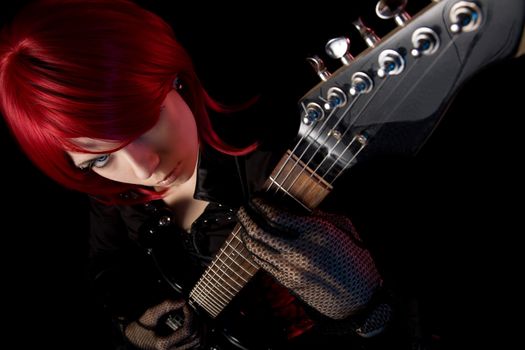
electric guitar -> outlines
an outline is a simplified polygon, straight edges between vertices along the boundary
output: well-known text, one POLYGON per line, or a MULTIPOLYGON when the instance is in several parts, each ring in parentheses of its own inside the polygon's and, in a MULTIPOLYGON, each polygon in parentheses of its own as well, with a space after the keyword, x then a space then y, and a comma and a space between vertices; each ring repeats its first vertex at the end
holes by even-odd
MULTIPOLYGON (((403 9, 405 1, 400 1, 400 8, 391 8, 379 1, 376 10, 380 16, 395 19, 399 26, 385 37, 380 39, 360 20, 353 23, 370 47, 353 59, 348 51, 348 39, 341 37, 329 41, 326 47, 328 55, 341 61, 342 65, 336 72, 329 72, 322 59, 316 56, 308 59, 321 81, 301 98, 298 105, 302 121, 296 143, 282 158, 265 184, 266 191, 289 197, 308 210, 317 207, 330 192, 336 180, 360 160, 380 154, 401 154, 417 152, 437 125, 460 87, 475 73, 491 63, 525 52, 525 2, 521 0, 436 0, 412 18, 403 9)), ((217 324, 216 331, 222 335, 227 327, 220 326, 231 303, 260 269, 242 243, 237 226, 189 294, 191 304, 217 324)), ((264 336, 254 342, 242 341, 242 335, 226 334, 227 343, 241 349, 263 349, 271 347, 264 342, 264 336)))

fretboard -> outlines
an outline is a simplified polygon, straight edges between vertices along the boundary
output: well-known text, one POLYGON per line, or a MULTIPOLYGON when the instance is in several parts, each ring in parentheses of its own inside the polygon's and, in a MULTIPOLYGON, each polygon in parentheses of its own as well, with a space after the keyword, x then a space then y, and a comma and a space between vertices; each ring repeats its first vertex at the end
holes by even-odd
MULTIPOLYGON (((240 236, 241 225, 237 225, 232 232, 190 293, 191 300, 199 305, 213 317, 217 317, 220 313, 255 274, 259 270, 259 266, 252 260, 251 255, 245 247, 240 236)), ((289 196, 306 208, 313 209, 329 194, 333 187, 312 171, 288 151, 280 161, 265 184, 265 188, 278 194, 289 196)))

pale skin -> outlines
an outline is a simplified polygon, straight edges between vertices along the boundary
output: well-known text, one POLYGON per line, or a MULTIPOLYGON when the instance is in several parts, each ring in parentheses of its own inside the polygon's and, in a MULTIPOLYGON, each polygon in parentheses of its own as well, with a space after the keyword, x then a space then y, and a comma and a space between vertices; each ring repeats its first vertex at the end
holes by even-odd
MULTIPOLYGON (((174 211, 174 217, 176 224, 185 230, 189 230, 193 221, 201 215, 208 203, 193 198, 196 182, 196 168, 199 151, 199 143, 196 123, 192 112, 180 95, 173 89, 167 95, 162 105, 161 112, 158 122, 148 131, 124 147, 116 151, 103 154, 84 153, 67 151, 77 167, 82 168, 90 167, 96 174, 114 181, 153 187, 156 191, 167 190, 163 199, 174 211)), ((89 151, 102 151, 114 149, 119 145, 110 141, 81 137, 73 140, 81 147, 89 151)))

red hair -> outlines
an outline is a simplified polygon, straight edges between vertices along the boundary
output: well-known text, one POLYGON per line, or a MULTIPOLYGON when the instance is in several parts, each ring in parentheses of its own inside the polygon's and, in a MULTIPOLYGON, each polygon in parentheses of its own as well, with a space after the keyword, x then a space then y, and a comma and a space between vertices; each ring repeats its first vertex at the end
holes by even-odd
POLYGON ((254 150, 256 143, 242 150, 224 143, 213 130, 208 115, 208 109, 224 113, 224 108, 209 97, 197 78, 190 57, 177 41, 170 26, 159 17, 127 0, 41 0, 33 3, 23 9, 12 22, 0 31, 0 108, 13 134, 26 154, 43 172, 66 187, 91 194, 111 203, 127 202, 120 194, 131 191, 144 193, 143 202, 160 196, 153 190, 116 182, 101 177, 91 171, 83 171, 75 167, 65 150, 85 152, 72 143, 71 139, 81 137, 118 141, 124 146, 152 127, 158 120, 161 103, 171 89, 176 76, 184 83, 183 96, 195 116, 200 140, 225 154, 242 155, 254 150))

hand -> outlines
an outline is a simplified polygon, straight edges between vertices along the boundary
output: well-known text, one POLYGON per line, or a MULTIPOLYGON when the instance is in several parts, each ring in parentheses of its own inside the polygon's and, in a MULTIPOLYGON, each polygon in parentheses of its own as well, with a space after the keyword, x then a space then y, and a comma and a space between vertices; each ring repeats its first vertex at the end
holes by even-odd
POLYGON ((179 350, 188 349, 198 346, 200 341, 194 326, 193 314, 186 302, 182 300, 177 301, 167 300, 160 304, 150 308, 137 320, 127 325, 124 332, 127 339, 135 346, 141 349, 148 350, 162 350, 175 349, 179 350), (171 332, 167 332, 159 333, 160 327, 169 327, 171 332), (177 314, 177 311, 183 318, 182 323, 172 316, 177 314))
POLYGON ((255 261, 281 283, 296 294, 305 302, 326 316, 336 319, 342 319, 352 315, 364 308, 381 283, 381 279, 370 254, 365 248, 350 220, 344 216, 332 215, 321 212, 315 212, 310 215, 300 215, 274 208, 258 197, 252 201, 249 207, 242 207, 237 214, 240 223, 244 229, 241 236, 247 248, 253 255, 255 261))

